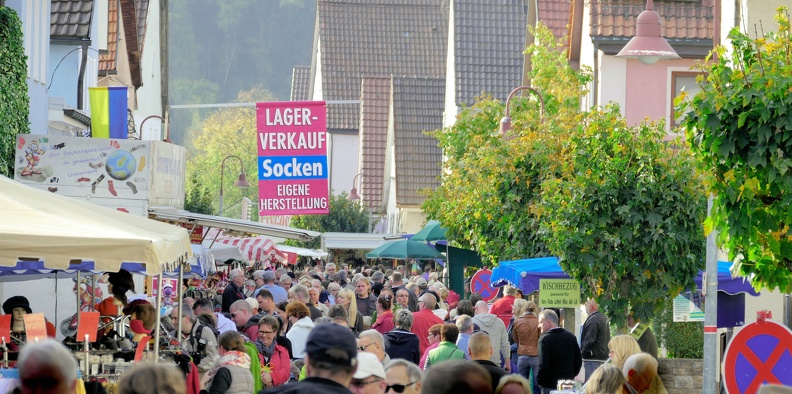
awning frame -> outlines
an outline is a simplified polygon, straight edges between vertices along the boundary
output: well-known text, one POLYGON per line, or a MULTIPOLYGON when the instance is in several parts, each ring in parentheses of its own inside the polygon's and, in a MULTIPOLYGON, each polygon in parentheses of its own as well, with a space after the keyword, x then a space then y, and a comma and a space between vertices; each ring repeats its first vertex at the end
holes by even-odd
POLYGON ((150 218, 158 220, 189 224, 198 225, 210 228, 216 228, 229 235, 228 233, 238 233, 298 240, 304 242, 311 241, 322 234, 319 232, 290 227, 273 225, 237 219, 195 213, 184 210, 179 210, 169 207, 150 207, 148 212, 150 218))

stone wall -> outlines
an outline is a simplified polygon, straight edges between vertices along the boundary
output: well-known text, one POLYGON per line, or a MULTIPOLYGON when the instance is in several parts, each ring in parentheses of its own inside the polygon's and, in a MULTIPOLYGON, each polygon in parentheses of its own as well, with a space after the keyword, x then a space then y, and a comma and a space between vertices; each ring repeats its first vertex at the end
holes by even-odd
POLYGON ((660 358, 658 370, 665 387, 669 394, 678 394, 701 393, 703 386, 703 359, 678 359, 660 358))

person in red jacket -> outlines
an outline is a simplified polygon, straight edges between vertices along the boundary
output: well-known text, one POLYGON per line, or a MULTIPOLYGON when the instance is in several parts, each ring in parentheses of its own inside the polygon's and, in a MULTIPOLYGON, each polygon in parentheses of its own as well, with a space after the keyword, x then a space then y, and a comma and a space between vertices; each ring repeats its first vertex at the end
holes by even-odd
POLYGON ((495 315, 503 321, 505 326, 508 327, 513 314, 512 308, 515 301, 516 300, 517 288, 512 286, 507 285, 503 287, 505 296, 493 303, 492 307, 490 309, 491 314, 495 315))
POLYGON ((419 311, 413 314, 413 322, 411 330, 419 339, 420 343, 420 354, 424 353, 429 344, 428 336, 430 327, 436 324, 443 324, 443 321, 433 313, 433 311, 437 301, 434 295, 429 293, 425 293, 418 298, 419 311))
POLYGON ((265 388, 283 385, 289 380, 290 374, 290 360, 288 351, 282 346, 277 344, 276 339, 280 326, 278 320, 272 316, 264 316, 259 320, 258 331, 258 338, 255 343, 261 357, 260 362, 262 363, 261 374, 261 378, 265 388))

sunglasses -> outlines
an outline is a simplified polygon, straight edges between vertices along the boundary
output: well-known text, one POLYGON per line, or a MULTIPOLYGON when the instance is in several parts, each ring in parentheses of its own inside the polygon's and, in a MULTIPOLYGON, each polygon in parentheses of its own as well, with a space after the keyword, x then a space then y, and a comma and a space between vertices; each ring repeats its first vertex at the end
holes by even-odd
POLYGON ((392 390, 397 393, 403 393, 407 387, 408 387, 417 383, 417 380, 416 382, 412 382, 406 385, 398 384, 391 385, 387 385, 385 391, 386 393, 392 390))
POLYGON ((235 318, 236 315, 242 311, 238 311, 236 312, 230 313, 230 316, 233 318, 235 318))

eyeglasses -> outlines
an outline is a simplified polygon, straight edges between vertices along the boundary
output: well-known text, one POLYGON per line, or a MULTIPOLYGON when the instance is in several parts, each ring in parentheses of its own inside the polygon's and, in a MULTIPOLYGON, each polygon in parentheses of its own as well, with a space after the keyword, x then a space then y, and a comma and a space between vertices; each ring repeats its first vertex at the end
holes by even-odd
POLYGON ((275 333, 275 331, 267 331, 259 330, 258 333, 264 335, 270 335, 275 333))
POLYGON ((235 318, 237 314, 241 312, 241 310, 239 311, 235 311, 237 312, 230 313, 230 316, 233 318, 235 318))
POLYGON ((397 393, 403 393, 407 387, 408 387, 417 383, 417 380, 416 382, 412 382, 406 385, 400 384, 387 385, 385 391, 386 393, 392 390, 397 393))
POLYGON ((360 346, 358 348, 359 351, 365 351, 367 347, 368 347, 375 344, 375 342, 373 342, 366 345, 360 346))
POLYGON ((360 388, 364 387, 373 383, 377 383, 382 381, 382 379, 374 379, 376 380, 366 381, 352 381, 350 385, 360 388))

